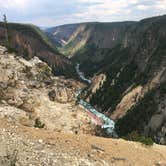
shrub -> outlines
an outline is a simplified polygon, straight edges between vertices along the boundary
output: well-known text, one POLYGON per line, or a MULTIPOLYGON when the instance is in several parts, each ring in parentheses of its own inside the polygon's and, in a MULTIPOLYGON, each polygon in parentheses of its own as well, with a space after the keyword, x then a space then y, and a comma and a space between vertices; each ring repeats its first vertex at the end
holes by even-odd
POLYGON ((154 142, 153 142, 152 138, 148 137, 142 137, 144 136, 138 138, 138 142, 142 142, 140 143, 147 145, 148 146, 152 146, 154 142))
POLYGON ((140 136, 138 132, 136 131, 132 131, 132 132, 128 134, 125 138, 127 140, 133 141, 140 142, 145 145, 150 146, 152 146, 154 142, 153 142, 152 138, 143 136, 140 136))
POLYGON ((8 54, 9 53, 17 53, 16 49, 15 49, 11 47, 7 47, 8 54))
POLYGON ((34 127, 39 128, 44 128, 45 124, 41 122, 39 118, 37 118, 36 120, 35 118, 35 123, 34 127))

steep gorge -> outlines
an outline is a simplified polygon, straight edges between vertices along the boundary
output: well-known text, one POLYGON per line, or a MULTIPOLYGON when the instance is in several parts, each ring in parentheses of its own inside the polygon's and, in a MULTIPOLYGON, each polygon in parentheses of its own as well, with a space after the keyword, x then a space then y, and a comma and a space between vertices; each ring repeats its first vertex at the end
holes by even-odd
MULTIPOLYGON (((117 121, 117 129, 120 136, 125 136, 135 131, 142 135, 151 136, 157 143, 166 144, 165 136, 165 128, 166 122, 165 118, 166 106, 165 100, 166 64, 166 15, 162 16, 145 19, 138 22, 103 23, 90 23, 76 24, 77 27, 75 31, 71 32, 64 45, 59 50, 70 56, 73 62, 80 63, 81 70, 83 70, 85 74, 94 80, 97 80, 95 78, 102 74, 106 77, 105 81, 101 83, 99 88, 95 92, 91 87, 85 92, 84 97, 90 100, 90 103, 98 109, 111 117, 117 121)), ((55 36, 57 37, 58 32, 54 31, 55 36)), ((65 32, 67 31, 65 27, 65 32)))

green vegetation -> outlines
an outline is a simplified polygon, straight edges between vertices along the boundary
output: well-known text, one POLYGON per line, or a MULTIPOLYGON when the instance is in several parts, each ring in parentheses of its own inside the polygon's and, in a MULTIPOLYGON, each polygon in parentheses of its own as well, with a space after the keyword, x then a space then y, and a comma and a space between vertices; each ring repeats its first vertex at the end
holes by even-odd
MULTIPOLYGON (((10 32, 10 38, 11 44, 10 49, 8 46, 8 51, 10 52, 14 52, 18 55, 23 57, 28 60, 36 56, 38 57, 45 62, 53 69, 53 73, 56 75, 63 75, 67 77, 77 77, 75 70, 75 68, 69 60, 69 59, 60 54, 57 49, 52 43, 44 32, 43 32, 37 27, 33 25, 26 24, 8 23, 8 29, 10 32)), ((6 46, 6 42, 5 38, 4 33, 1 34, 0 44, 6 46)), ((0 28, 2 27, 1 31, 3 32, 4 31, 4 23, 0 22, 0 28)))
MULTIPOLYGON (((13 38, 13 31, 17 31, 22 34, 25 35, 29 36, 27 37, 32 37, 36 39, 37 40, 38 40, 49 50, 54 53, 58 53, 59 54, 59 52, 57 50, 57 49, 52 43, 45 33, 42 31, 37 27, 33 25, 29 24, 23 24, 13 23, 9 23, 5 22, 8 23, 4 25, 8 25, 4 27, 6 28, 7 26, 8 38, 8 42, 10 45, 11 48, 12 46, 12 44, 10 40, 14 39, 13 38)), ((1 21, 0 23, 0 27, 2 26, 3 28, 3 24, 1 21)), ((8 44, 4 44, 7 46, 8 48, 8 44)))
POLYGON ((39 128, 44 128, 45 124, 41 122, 39 118, 38 117, 35 121, 35 123, 34 127, 39 128))
POLYGON ((165 96, 164 96, 166 93, 166 83, 165 81, 161 83, 160 86, 150 91, 145 95, 143 99, 142 99, 126 113, 126 115, 117 121, 116 124, 115 129, 116 127, 116 131, 120 137, 123 137, 128 140, 137 141, 141 142, 147 145, 152 145, 155 137, 155 133, 149 132, 147 137, 142 136, 144 132, 145 126, 147 126, 149 121, 150 121, 151 117, 155 114, 158 109, 158 102, 161 102, 165 96), (156 96, 160 96, 160 97, 157 101, 156 96))
POLYGON ((137 65, 133 62, 127 63, 130 53, 128 49, 120 49, 120 47, 118 47, 110 51, 109 56, 108 55, 101 64, 106 72, 107 78, 102 87, 93 94, 90 100, 90 103, 95 106, 99 107, 103 110, 110 110, 110 112, 114 110, 117 104, 121 99, 123 97, 123 93, 126 89, 128 87, 132 84, 135 77, 135 75, 137 71, 137 65), (109 65, 108 62, 113 62, 109 65), (104 64, 108 63, 107 64, 107 65, 104 64), (118 59, 117 57, 118 54, 118 59))
MULTIPOLYGON (((148 81, 149 79, 153 77, 153 72, 155 72, 156 68, 160 66, 161 66, 162 63, 164 63, 166 55, 166 41, 164 37, 162 35, 159 40, 159 45, 153 53, 152 55, 149 59, 147 64, 143 72, 139 74, 135 80, 136 83, 138 84, 145 85, 148 81)), ((148 45, 147 47, 149 47, 148 45)))
POLYGON ((16 53, 16 51, 13 47, 12 49, 11 43, 10 39, 11 41, 11 36, 10 36, 8 24, 6 15, 5 14, 3 15, 4 19, 3 18, 4 22, 5 36, 6 40, 5 45, 9 53, 16 53))
POLYGON ((116 130, 119 136, 125 136, 130 133, 134 131, 138 131, 136 132, 141 133, 144 131, 144 126, 147 125, 147 124, 157 109, 157 104, 155 98, 154 100, 154 96, 156 89, 154 89, 146 94, 144 98, 137 104, 129 110, 128 111, 126 115, 117 121, 116 126, 116 130))
POLYGON ((160 85, 160 89, 161 95, 163 98, 166 93, 166 81, 164 82, 160 85))
POLYGON ((147 145, 148 146, 152 146, 154 143, 155 142, 151 139, 153 138, 147 137, 141 136, 143 137, 138 138, 138 140, 137 141, 142 143, 143 144, 147 145))
POLYGON ((5 32, 6 42, 6 46, 9 47, 10 47, 9 39, 8 26, 6 15, 4 13, 3 18, 4 16, 4 24, 5 32))
POLYGON ((29 37, 31 36, 36 39, 37 39, 47 47, 47 49, 48 49, 53 52, 55 53, 59 53, 58 52, 55 46, 53 46, 53 45, 45 33, 44 35, 44 32, 43 32, 37 27, 33 25, 29 24, 24 24, 10 23, 9 26, 10 29, 13 29, 18 31, 24 35, 25 34, 29 36, 29 37))
POLYGON ((17 53, 17 50, 11 47, 7 47, 7 51, 10 53, 17 53))
POLYGON ((95 69, 98 69, 98 65, 96 65, 98 61, 97 56, 97 54, 100 55, 100 50, 93 44, 89 45, 87 45, 78 51, 72 59, 74 62, 78 62, 81 63, 80 67, 82 71, 84 71, 85 74, 89 76, 93 76, 93 75, 97 70, 95 69))
POLYGON ((38 27, 31 24, 28 26, 31 27, 33 30, 34 28, 34 30, 41 38, 45 43, 49 46, 57 53, 56 47, 55 47, 45 33, 38 28, 38 27))
POLYGON ((23 58, 27 60, 30 58, 29 55, 28 49, 27 48, 23 48, 23 58))
POLYGON ((124 137, 124 139, 132 141, 140 142, 145 145, 150 146, 152 146, 154 142, 152 139, 152 138, 139 135, 137 131, 133 131, 130 133, 126 135, 128 136, 124 137))
POLYGON ((66 45, 65 46, 58 49, 60 52, 66 56, 70 56, 72 53, 74 49, 73 47, 74 45, 74 41, 72 41, 66 45))

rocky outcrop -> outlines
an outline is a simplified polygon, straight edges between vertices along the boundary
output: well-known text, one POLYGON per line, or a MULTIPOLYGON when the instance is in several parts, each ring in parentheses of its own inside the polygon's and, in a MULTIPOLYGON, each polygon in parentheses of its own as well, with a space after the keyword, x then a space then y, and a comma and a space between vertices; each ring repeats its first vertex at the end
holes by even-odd
POLYGON ((106 79, 106 75, 104 74, 100 74, 93 77, 95 78, 92 79, 92 83, 90 88, 92 93, 94 93, 101 87, 102 87, 103 84, 106 79))
POLYGON ((96 94, 96 91, 102 87, 104 82, 106 81, 106 75, 104 74, 98 74, 100 75, 96 75, 92 78, 92 82, 90 86, 87 91, 87 93, 86 95, 89 97, 86 99, 89 103, 90 99, 95 92, 96 94), (89 95, 88 93, 89 91, 90 93, 89 95))
POLYGON ((69 132, 79 134, 83 133, 90 134, 95 134, 94 130, 95 127, 90 120, 87 115, 81 108, 75 106, 75 92, 81 84, 77 83, 71 79, 67 80, 61 77, 54 77, 51 69, 46 63, 39 60, 39 58, 35 57, 28 61, 20 57, 16 57, 14 54, 4 53, 6 50, 5 48, 0 46, 0 117, 4 118, 13 123, 20 124, 31 127, 36 126, 41 127, 43 126, 44 128, 61 132, 69 132))
POLYGON ((71 102, 75 100, 75 93, 73 93, 73 91, 71 89, 63 87, 58 87, 60 88, 56 88, 50 91, 48 94, 50 98, 50 100, 55 101, 62 103, 64 103, 71 102))
POLYGON ((133 89, 125 95, 124 96, 120 102, 115 109, 115 111, 111 114, 111 118, 115 120, 120 118, 124 116, 129 109, 138 102, 141 97, 143 97, 143 95, 142 88, 144 87, 139 86, 133 89))

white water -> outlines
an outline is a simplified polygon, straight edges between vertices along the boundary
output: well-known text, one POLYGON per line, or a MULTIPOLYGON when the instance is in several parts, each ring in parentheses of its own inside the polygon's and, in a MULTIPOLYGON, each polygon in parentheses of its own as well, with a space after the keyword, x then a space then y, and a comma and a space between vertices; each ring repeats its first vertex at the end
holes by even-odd
POLYGON ((77 73, 82 80, 89 83, 90 85, 92 81, 86 78, 85 79, 84 73, 80 71, 79 66, 80 68, 80 64, 77 63, 76 68, 77 73))
MULTIPOLYGON (((99 118, 103 121, 103 125, 101 127, 106 130, 106 132, 107 134, 112 136, 117 137, 117 136, 114 130, 115 128, 115 122, 109 118, 107 117, 103 114, 99 112, 93 107, 90 104, 85 101, 81 99, 79 101, 80 106, 81 105, 90 112, 94 114, 95 116, 99 118)), ((90 84, 91 84, 91 80, 90 80, 86 78, 85 79, 84 73, 80 71, 79 67, 79 63, 78 65, 77 63, 76 68, 77 73, 82 80, 88 82, 90 84)), ((78 90, 76 94, 77 95, 77 99, 78 98, 82 91, 83 90, 78 90)))

